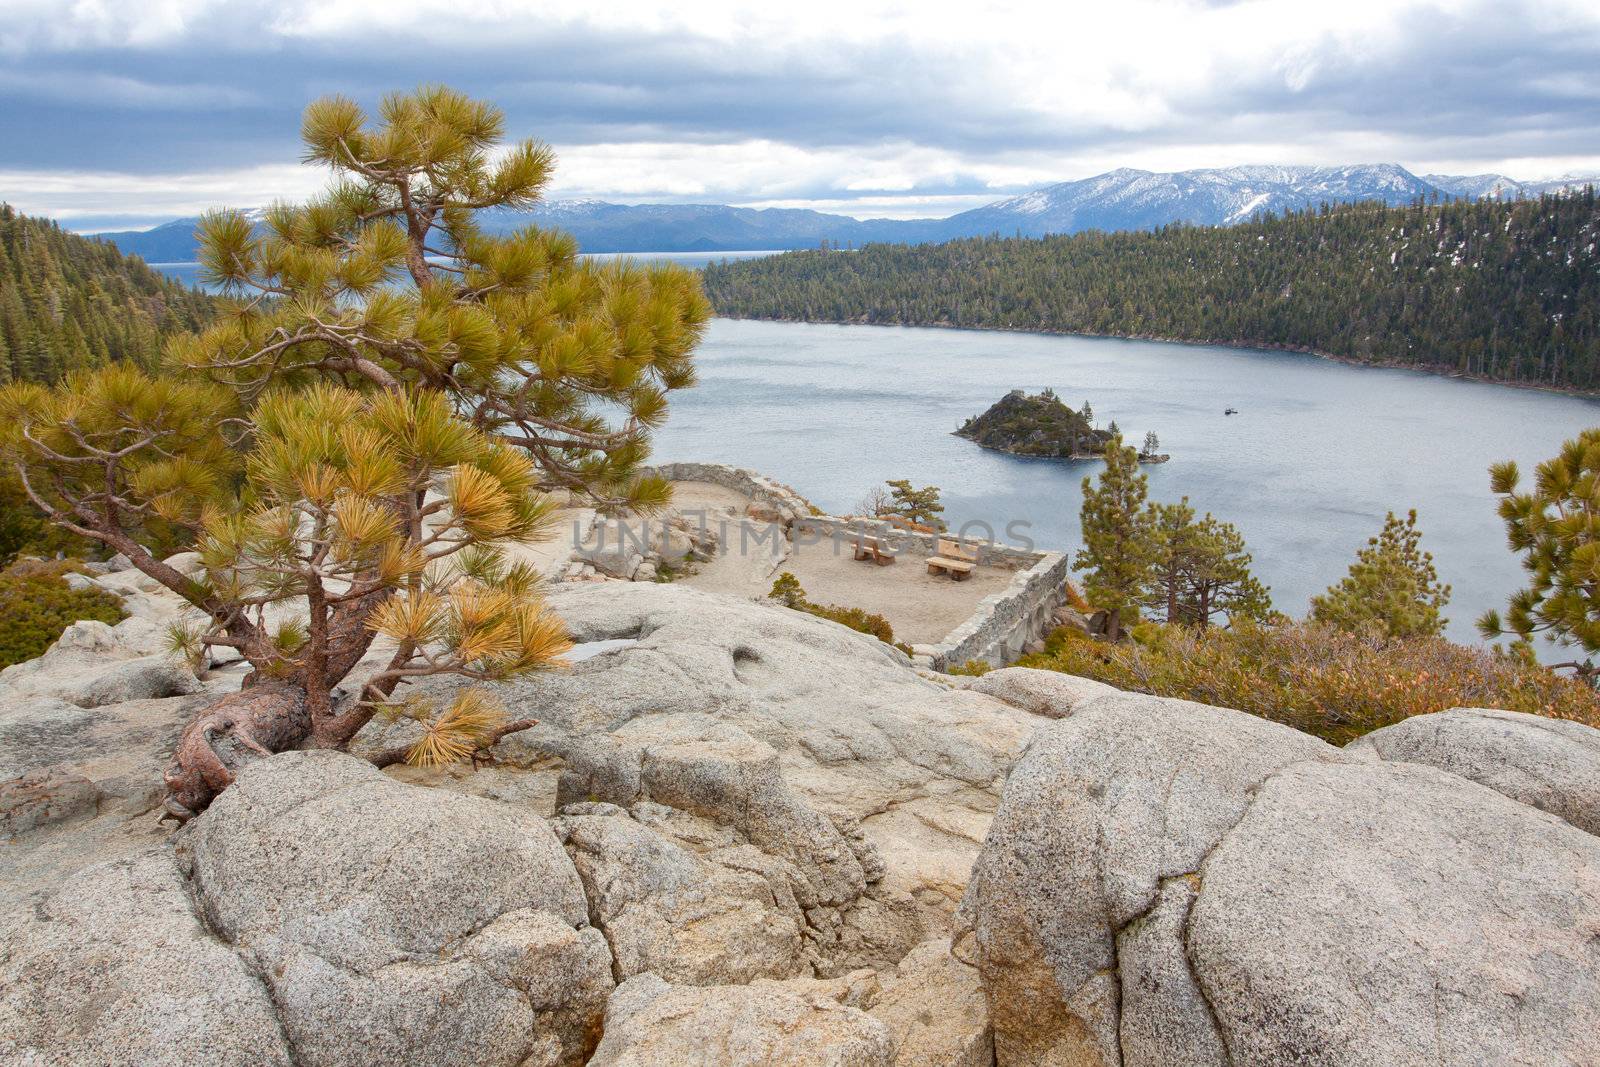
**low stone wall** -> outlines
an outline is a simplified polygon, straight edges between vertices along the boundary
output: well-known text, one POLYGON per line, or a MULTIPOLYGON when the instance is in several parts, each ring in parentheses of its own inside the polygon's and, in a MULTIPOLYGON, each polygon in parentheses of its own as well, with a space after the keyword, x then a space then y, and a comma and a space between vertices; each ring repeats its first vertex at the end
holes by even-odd
POLYGON ((755 506, 749 512, 752 518, 791 526, 798 517, 811 515, 818 510, 795 490, 754 471, 723 464, 687 462, 676 462, 645 468, 644 473, 654 473, 670 481, 692 481, 718 485, 749 497, 755 506))
MULTIPOLYGON (((1065 602, 1070 562, 1066 554, 1025 549, 997 542, 966 539, 963 546, 977 552, 980 564, 1015 569, 1010 586, 981 600, 971 616, 938 643, 914 646, 914 653, 938 671, 977 659, 999 667, 1018 659, 1027 644, 1043 638, 1054 626, 1054 611, 1065 602)), ((834 538, 850 540, 863 533, 882 539, 899 551, 926 557, 937 554, 937 541, 952 536, 914 532, 885 521, 823 515, 796 491, 757 472, 722 464, 684 462, 665 464, 652 469, 670 481, 695 481, 718 485, 752 498, 751 517, 783 523, 797 543, 819 543, 834 538)))
POLYGON ((795 521, 793 528, 797 536, 805 536, 817 543, 835 537, 850 541, 862 533, 883 540, 898 551, 908 549, 925 556, 936 555, 939 540, 957 540, 968 550, 977 551, 980 564, 1001 566, 1031 566, 1047 553, 1025 549, 998 542, 968 538, 963 539, 951 534, 930 534, 908 530, 888 521, 820 515, 806 515, 795 521))
POLYGON ((971 616, 937 644, 913 646, 918 657, 927 656, 934 670, 944 670, 975 660, 984 660, 992 666, 1003 666, 1017 659, 1029 643, 1040 640, 1054 627, 1054 612, 1067 601, 1066 585, 1070 568, 1070 558, 1062 552, 1034 553, 1038 561, 1015 575, 1008 588, 983 599, 971 616))

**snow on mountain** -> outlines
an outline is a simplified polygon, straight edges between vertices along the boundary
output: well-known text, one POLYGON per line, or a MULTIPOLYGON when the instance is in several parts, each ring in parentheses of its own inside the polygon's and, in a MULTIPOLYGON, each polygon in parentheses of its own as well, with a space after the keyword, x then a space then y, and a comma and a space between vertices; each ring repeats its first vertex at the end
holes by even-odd
MULTIPOLYGON (((865 220, 802 209, 758 209, 712 204, 616 204, 591 198, 545 202, 531 212, 493 210, 483 222, 491 232, 507 232, 530 224, 559 227, 572 233, 586 252, 722 251, 815 248, 823 240, 836 244, 878 242, 921 243, 992 234, 1038 236, 1087 230, 1149 229, 1169 224, 1232 225, 1262 214, 1317 207, 1321 204, 1373 200, 1402 205, 1420 197, 1518 197, 1584 187, 1597 179, 1570 177, 1544 182, 1520 182, 1499 174, 1459 176, 1429 174, 1421 178, 1397 164, 1331 166, 1250 165, 1165 173, 1126 168, 1042 188, 943 219, 865 220)), ((177 262, 194 260, 193 217, 145 231, 98 235, 151 262, 177 262)))
POLYGON ((1478 175, 1458 176, 1435 174, 1423 175, 1424 180, 1453 196, 1475 199, 1489 198, 1502 199, 1513 199, 1526 194, 1527 185, 1500 174, 1487 173, 1478 175))
POLYGON ((1242 166, 1163 173, 1124 168, 1079 181, 1065 182, 958 215, 946 221, 955 228, 976 232, 1022 233, 1030 236, 1086 230, 1145 229, 1176 222, 1204 225, 1225 225, 1244 221, 1262 212, 1278 213, 1330 203, 1375 199, 1398 205, 1441 190, 1394 163, 1332 167, 1290 166, 1242 166))

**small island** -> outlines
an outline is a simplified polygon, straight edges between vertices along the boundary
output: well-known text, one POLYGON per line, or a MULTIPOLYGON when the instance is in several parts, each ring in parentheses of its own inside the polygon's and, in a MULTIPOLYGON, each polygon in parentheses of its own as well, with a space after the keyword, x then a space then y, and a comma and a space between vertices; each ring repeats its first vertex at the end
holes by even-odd
MULTIPOLYGON (((1107 442, 1119 432, 1114 421, 1108 429, 1098 429, 1092 425, 1092 410, 1087 402, 1081 412, 1069 408, 1051 389, 1047 388, 1032 397, 1020 389, 1013 390, 982 414, 968 419, 954 434, 984 447, 1014 455, 1075 460, 1101 458, 1107 442)), ((1159 443, 1155 433, 1147 433, 1138 457, 1141 463, 1165 463, 1171 456, 1158 452, 1159 443)))

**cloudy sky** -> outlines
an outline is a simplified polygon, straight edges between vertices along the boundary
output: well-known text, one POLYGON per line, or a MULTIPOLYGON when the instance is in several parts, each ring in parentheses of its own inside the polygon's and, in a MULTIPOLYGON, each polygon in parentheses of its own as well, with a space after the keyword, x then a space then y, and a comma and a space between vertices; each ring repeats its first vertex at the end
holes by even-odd
POLYGON ((316 191, 322 176, 298 163, 298 113, 310 98, 339 91, 370 105, 385 91, 437 80, 500 103, 513 133, 552 142, 562 162, 553 196, 815 207, 860 216, 946 215, 1012 193, 1121 166, 1166 170, 1245 163, 1399 162, 1418 172, 1500 172, 1524 179, 1600 173, 1600 3, 1595 0, 1344 0, 1336 5, 1295 0, 1134 0, 995 4, 813 0, 803 3, 457 0, 6 0, 0 27, 0 199, 86 230, 148 225, 218 205, 247 207, 316 191))

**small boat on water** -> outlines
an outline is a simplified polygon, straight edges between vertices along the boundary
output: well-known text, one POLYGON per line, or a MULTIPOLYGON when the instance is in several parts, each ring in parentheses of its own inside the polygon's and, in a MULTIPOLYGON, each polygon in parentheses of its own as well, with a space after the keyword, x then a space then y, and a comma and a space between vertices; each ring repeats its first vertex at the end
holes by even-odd
POLYGON ((1238 409, 1231 407, 1227 407, 1224 412, 1225 416, 1229 416, 1234 415, 1238 413, 1238 409))

